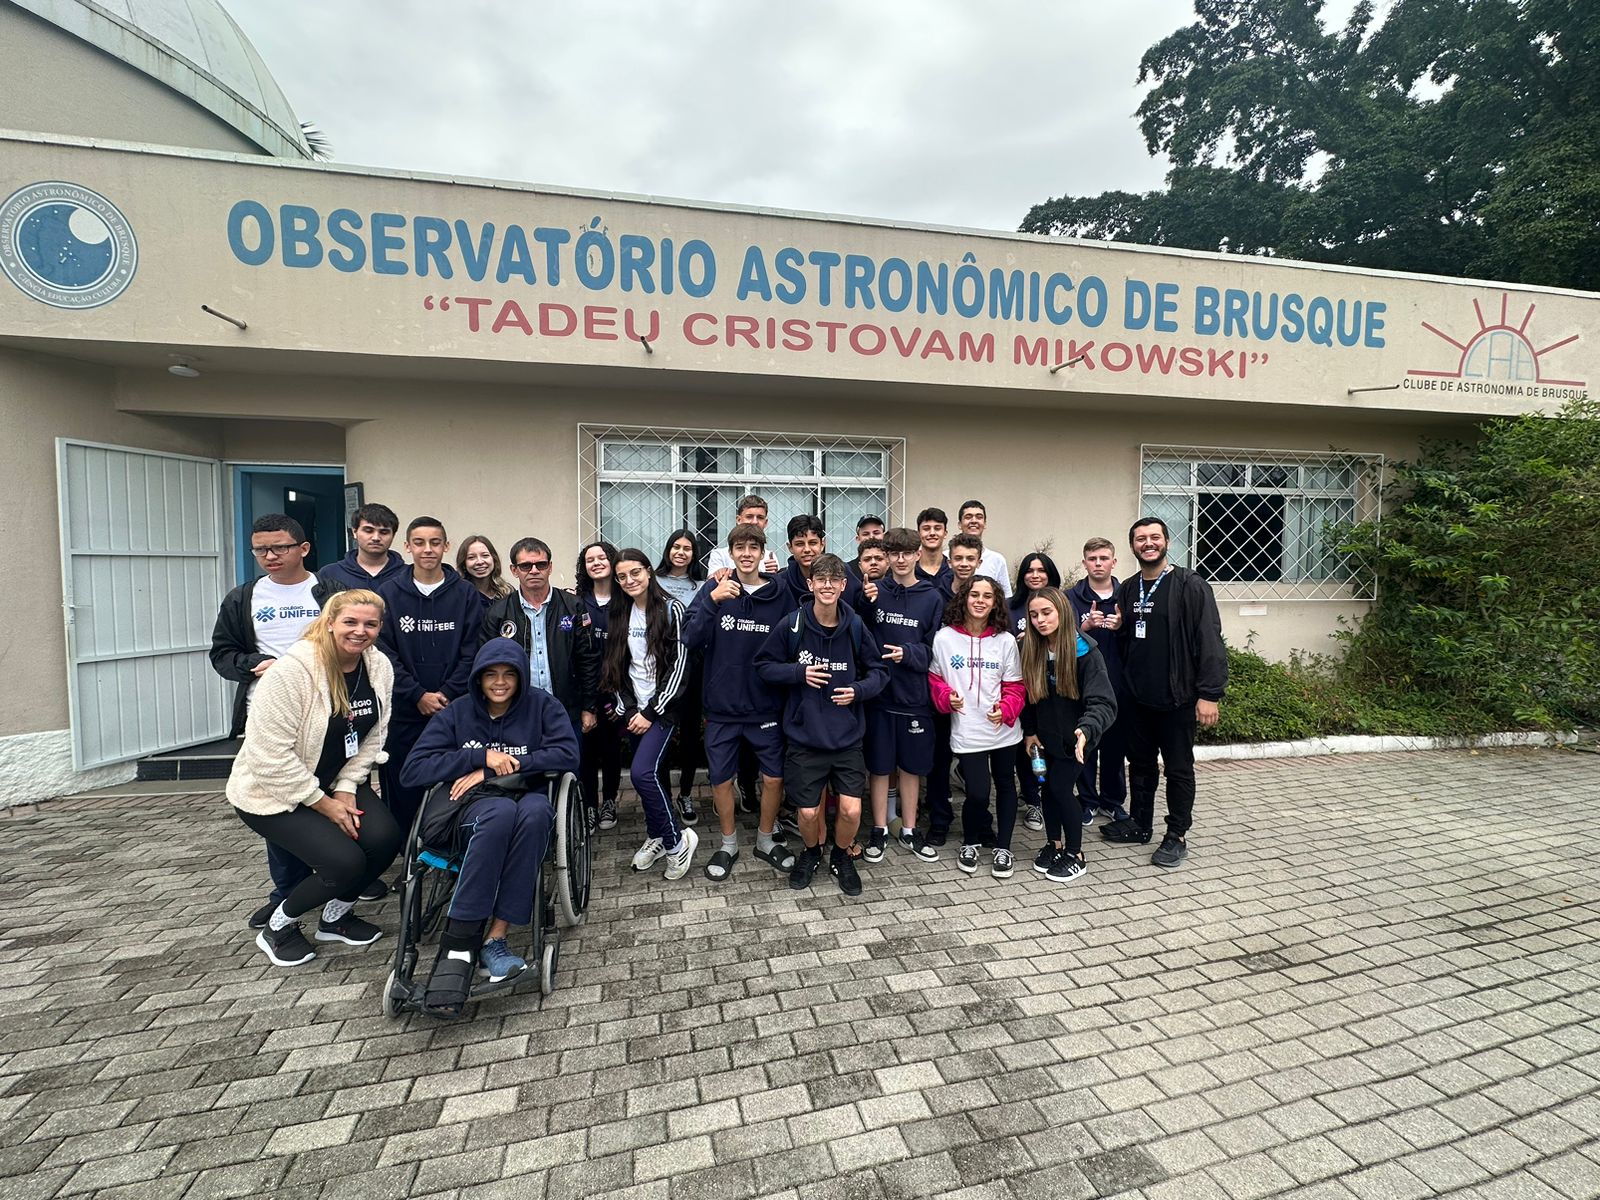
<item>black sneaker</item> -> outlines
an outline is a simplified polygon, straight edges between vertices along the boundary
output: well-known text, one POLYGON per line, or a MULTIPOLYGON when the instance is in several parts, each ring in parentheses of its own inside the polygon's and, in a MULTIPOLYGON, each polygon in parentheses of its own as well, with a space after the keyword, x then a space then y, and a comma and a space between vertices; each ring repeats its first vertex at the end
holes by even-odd
POLYGON ((1047 873, 1056 860, 1057 856, 1064 852, 1051 843, 1047 843, 1036 854, 1033 864, 1034 870, 1042 874, 1047 873))
POLYGON ((973 843, 967 843, 962 846, 959 852, 957 865, 962 872, 969 874, 975 874, 978 868, 979 854, 980 847, 973 843))
POLYGON ((358 900, 365 902, 378 902, 387 896, 390 890, 387 882, 380 878, 375 880, 364 888, 359 895, 358 900))
POLYGON ((691 795, 686 794, 680 796, 677 801, 680 817, 685 826, 695 826, 698 821, 698 813, 691 795))
POLYGON ((790 888, 794 890, 803 890, 811 886, 812 879, 821 859, 821 847, 808 847, 797 855, 789 875, 790 888))
POLYGON ((1006 879, 1012 876, 1014 868, 1014 861, 1012 852, 1003 848, 995 848, 992 856, 991 875, 996 879, 1006 879))
POLYGON ((247 927, 253 930, 260 930, 266 928, 272 914, 279 905, 270 901, 251 913, 247 920, 247 927))
POLYGON ((1086 864, 1082 859, 1062 850, 1047 873, 1047 880, 1058 883, 1070 883, 1086 874, 1086 864))
POLYGON ((1168 832, 1164 838, 1159 848, 1153 855, 1151 861, 1156 866, 1169 869, 1177 867, 1187 856, 1188 851, 1184 839, 1168 832))
POLYGON ((849 850, 835 846, 831 853, 830 872, 836 879, 843 894, 851 897, 861 895, 862 887, 860 877, 854 862, 854 857, 849 850))
POLYGON ((879 863, 884 857, 888 841, 888 830, 881 828, 873 828, 869 837, 869 841, 863 852, 863 856, 868 863, 879 863))
POLYGON ((1100 832, 1103 839, 1109 842, 1124 844, 1147 844, 1151 839, 1151 830, 1142 829, 1130 818, 1111 823, 1102 827, 1100 832))
POLYGON ((315 935, 316 941, 339 942, 354 946, 366 946, 378 940, 382 932, 377 926, 358 917, 353 910, 335 922, 320 920, 315 935))
POLYGON ((903 829, 898 837, 900 845, 920 860, 926 862, 936 862, 939 858, 939 852, 932 847, 924 836, 919 830, 907 831, 903 829))
POLYGON ((759 798, 752 792, 741 791, 739 802, 739 808, 742 813, 749 814, 758 814, 760 810, 759 798))
POLYGON ((943 829, 934 828, 929 830, 925 836, 925 839, 928 845, 936 847, 941 847, 946 844, 948 836, 948 829, 943 829))
POLYGON ((295 967, 315 959, 315 951, 303 935, 298 922, 293 922, 279 930, 264 929, 256 936, 256 944, 274 965, 281 967, 295 967))

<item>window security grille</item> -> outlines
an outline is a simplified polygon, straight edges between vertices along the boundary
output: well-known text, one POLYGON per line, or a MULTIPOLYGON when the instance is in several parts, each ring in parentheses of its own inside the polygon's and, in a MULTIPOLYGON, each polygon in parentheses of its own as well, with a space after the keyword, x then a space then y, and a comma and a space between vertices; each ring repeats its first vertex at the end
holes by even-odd
POLYGON ((1162 518, 1170 528, 1170 560, 1195 569, 1212 583, 1220 600, 1375 600, 1375 581, 1357 571, 1351 557, 1338 551, 1338 528, 1353 522, 1377 521, 1381 508, 1382 455, 1147 445, 1141 447, 1141 514, 1162 518))
POLYGON ((903 508, 905 439, 590 425, 578 426, 583 538, 603 538, 620 548, 636 546, 657 558, 673 530, 686 527, 698 534, 704 554, 721 543, 735 522, 737 500, 748 493, 759 493, 769 504, 768 534, 781 561, 785 525, 793 515, 817 514, 829 532, 829 548, 852 558, 855 524, 861 515, 876 515, 895 525, 903 508))

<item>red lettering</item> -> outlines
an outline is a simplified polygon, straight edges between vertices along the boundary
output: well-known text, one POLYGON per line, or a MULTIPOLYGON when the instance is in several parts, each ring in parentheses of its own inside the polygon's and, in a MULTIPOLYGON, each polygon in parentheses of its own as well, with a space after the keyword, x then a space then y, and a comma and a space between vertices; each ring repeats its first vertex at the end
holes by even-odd
POLYGON ((826 347, 827 353, 835 353, 837 349, 837 334, 848 327, 842 322, 820 321, 816 323, 817 327, 827 331, 826 347))
POLYGON ((1101 351, 1101 364, 1108 370, 1116 372, 1126 371, 1133 363, 1133 353, 1129 346, 1123 343, 1108 343, 1101 351), (1117 361, 1113 363, 1113 352, 1115 352, 1117 361))
POLYGON ((920 341, 922 332, 921 327, 914 327, 908 342, 902 335, 898 327, 890 326, 889 331, 897 350, 903 358, 911 357, 920 341))
POLYGON ((751 348, 760 349, 760 344, 757 335, 761 323, 756 317, 731 315, 726 318, 726 338, 728 346, 733 346, 737 339, 743 338, 751 348))
POLYGON ((975 340, 969 332, 963 331, 959 336, 958 344, 961 361, 973 361, 994 362, 994 334, 986 334, 975 340))
POLYGON ((1204 369, 1202 351, 1196 347, 1185 347, 1179 353, 1178 357, 1181 364, 1179 368, 1180 373, 1188 377, 1197 377, 1203 373, 1204 369))
POLYGON ((576 313, 571 308, 560 304, 546 303, 539 306, 540 320, 540 331, 542 335, 563 337, 571 335, 577 329, 578 321, 576 313), (557 328, 551 319, 558 314, 564 318, 564 328, 557 328))
POLYGON ((1014 342, 1014 364, 1019 365, 1042 365, 1047 362, 1048 340, 1042 336, 1030 342, 1024 335, 1016 335, 1014 342))
POLYGON ((946 337, 941 330, 936 329, 931 332, 925 345, 921 356, 924 361, 936 354, 941 356, 948 361, 954 361, 955 356, 946 337))
POLYGON ((480 332, 480 309, 492 301, 487 297, 456 297, 454 302, 469 307, 468 320, 469 332, 480 332))
POLYGON ((1163 374, 1169 374, 1172 369, 1177 352, 1174 347, 1150 346, 1139 344, 1136 348, 1140 372, 1149 374, 1154 366, 1163 374))
POLYGON ((1220 352, 1213 350, 1207 350, 1208 365, 1207 374, 1214 376, 1220 373, 1228 378, 1233 378, 1232 359, 1235 351, 1231 350, 1220 352))
POLYGON ((809 322, 799 319, 788 319, 783 324, 784 337, 783 344, 784 348, 794 351, 807 351, 813 348, 814 340, 810 332, 809 322))
POLYGON ((659 339, 660 325, 660 313, 654 309, 649 311, 649 326, 647 331, 641 333, 635 323, 635 312, 631 309, 625 311, 624 320, 624 331, 627 338, 636 341, 644 339, 654 342, 659 339))
POLYGON ((852 327, 849 337, 852 348, 859 354, 866 356, 874 356, 883 352, 887 344, 887 338, 882 328, 871 324, 863 324, 852 327), (866 342, 869 333, 875 339, 875 343, 870 349, 866 342))
POLYGON ((533 329, 521 307, 515 300, 507 300, 503 304, 492 326, 491 332, 498 333, 508 326, 514 326, 531 337, 533 329))
POLYGON ((590 340, 617 340, 617 333, 607 331, 615 329, 615 315, 618 309, 602 306, 585 306, 584 311, 584 337, 590 340))
POLYGON ((1081 358, 1082 364, 1092 371, 1095 367, 1095 363, 1092 357, 1088 356, 1095 346, 1095 341, 1091 340, 1081 345, 1074 339, 1069 339, 1065 361, 1071 362, 1081 358))
POLYGON ((692 344, 703 347, 714 345, 717 340, 715 334, 701 336, 696 333, 694 327, 698 322, 715 322, 715 318, 712 314, 704 313, 693 313, 685 318, 683 324, 683 331, 685 339, 692 344))

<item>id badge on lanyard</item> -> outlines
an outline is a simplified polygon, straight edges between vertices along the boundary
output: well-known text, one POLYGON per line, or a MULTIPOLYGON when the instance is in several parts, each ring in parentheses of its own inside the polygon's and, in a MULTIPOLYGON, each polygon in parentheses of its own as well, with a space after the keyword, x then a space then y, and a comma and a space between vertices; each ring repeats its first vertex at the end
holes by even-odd
POLYGON ((344 749, 347 760, 354 757, 358 749, 358 736, 352 719, 348 726, 344 741, 344 749))
POLYGON ((1145 615, 1153 613, 1155 596, 1168 572, 1164 570, 1147 593, 1143 579, 1139 579, 1139 594, 1137 610, 1140 615, 1135 623, 1133 633, 1136 640, 1146 640, 1148 627, 1145 615))
POLYGON ((1137 639, 1145 639, 1147 635, 1147 625, 1145 620, 1141 618, 1136 621, 1134 627, 1134 637, 1137 639))

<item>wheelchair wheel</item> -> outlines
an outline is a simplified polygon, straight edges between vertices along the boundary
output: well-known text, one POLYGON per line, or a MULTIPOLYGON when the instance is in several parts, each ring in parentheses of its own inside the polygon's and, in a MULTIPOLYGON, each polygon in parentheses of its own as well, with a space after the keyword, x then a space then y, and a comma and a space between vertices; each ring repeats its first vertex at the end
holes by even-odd
POLYGON ((399 1008, 397 996, 397 971, 391 970, 385 982, 382 997, 382 1010, 385 1017, 394 1018, 399 1015, 399 1008))
POLYGON ((542 960, 546 948, 551 941, 550 920, 549 889, 542 879, 535 890, 534 904, 529 926, 530 940, 529 953, 527 957, 530 964, 535 964, 542 960))
POLYGON ((557 795, 555 818, 556 830, 556 909, 562 927, 575 927, 582 922, 589 901, 592 873, 591 851, 588 827, 583 805, 576 795, 575 778, 569 773, 562 778, 557 795))
POLYGON ((545 946, 540 961, 540 989, 542 994, 548 996, 556 989, 556 972, 559 955, 559 942, 550 939, 545 946))

